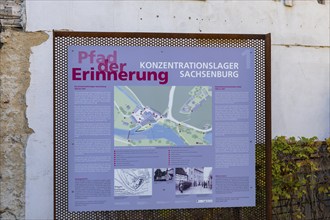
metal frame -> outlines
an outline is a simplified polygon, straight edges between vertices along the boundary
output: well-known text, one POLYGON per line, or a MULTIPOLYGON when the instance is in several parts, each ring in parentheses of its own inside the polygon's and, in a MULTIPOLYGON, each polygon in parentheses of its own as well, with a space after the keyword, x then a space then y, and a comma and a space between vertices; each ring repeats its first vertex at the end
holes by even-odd
POLYGON ((270 220, 272 216, 271 175, 271 73, 271 34, 262 35, 244 34, 201 34, 187 33, 183 34, 167 33, 117 33, 53 31, 53 65, 54 119, 54 219, 165 219, 224 219, 228 218, 233 219, 266 219, 270 220), (184 209, 156 210, 128 211, 76 212, 69 212, 68 207, 67 182, 68 180, 67 153, 67 79, 65 76, 67 73, 67 53, 66 48, 70 45, 103 45, 106 41, 106 45, 147 46, 161 46, 165 45, 176 46, 227 47, 245 47, 249 46, 257 48, 255 60, 258 66, 255 71, 256 80, 255 81, 256 89, 255 93, 256 99, 256 142, 259 148, 256 147, 256 160, 261 161, 260 173, 262 180, 266 183, 261 188, 260 197, 257 201, 257 207, 231 208, 184 209), (261 155, 258 159, 257 151, 261 155))

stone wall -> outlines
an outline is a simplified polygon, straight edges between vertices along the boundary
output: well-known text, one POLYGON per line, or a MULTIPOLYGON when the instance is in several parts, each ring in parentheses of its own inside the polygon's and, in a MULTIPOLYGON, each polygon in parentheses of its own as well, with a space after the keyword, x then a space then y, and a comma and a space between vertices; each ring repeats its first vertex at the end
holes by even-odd
POLYGON ((10 29, 1 33, 1 38, 2 46, 0 50, 0 219, 19 219, 24 218, 25 204, 25 149, 28 137, 34 131, 29 127, 26 115, 26 99, 25 95, 30 83, 29 60, 31 52, 31 47, 36 46, 40 44, 48 39, 48 35, 42 32, 29 33, 10 29))
POLYGON ((0 0, 0 33, 2 28, 2 27, 21 28, 25 29, 26 20, 25 5, 25 1, 23 0, 0 0))

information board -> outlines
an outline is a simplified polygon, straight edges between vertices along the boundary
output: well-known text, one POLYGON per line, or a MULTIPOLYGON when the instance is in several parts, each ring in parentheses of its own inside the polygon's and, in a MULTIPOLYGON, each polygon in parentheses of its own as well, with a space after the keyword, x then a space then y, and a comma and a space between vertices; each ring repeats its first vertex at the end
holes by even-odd
MULTIPOLYGON (((231 47, 207 46, 134 45, 88 43, 84 45, 79 44, 69 44, 65 47, 66 65, 63 75, 66 89, 66 122, 65 127, 67 187, 66 192, 67 209, 69 213, 104 212, 117 212, 123 210, 149 210, 197 208, 257 207, 256 163, 256 146, 261 143, 257 139, 258 121, 257 114, 258 103, 256 77, 258 51, 252 46, 231 47)), ((57 157, 55 144, 55 166, 57 157)), ((58 133, 55 128, 55 141, 58 133)), ((55 172, 55 185, 57 176, 55 172)), ((59 121, 55 118, 55 124, 59 121)))

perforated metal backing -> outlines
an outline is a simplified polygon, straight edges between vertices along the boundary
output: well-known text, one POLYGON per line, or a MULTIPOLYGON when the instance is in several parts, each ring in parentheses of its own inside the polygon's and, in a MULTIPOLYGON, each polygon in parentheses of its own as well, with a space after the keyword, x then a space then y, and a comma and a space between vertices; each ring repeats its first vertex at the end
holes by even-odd
POLYGON ((54 210, 54 215, 55 219, 117 219, 121 220, 128 219, 138 220, 157 219, 171 220, 200 219, 245 219, 262 220, 271 218, 267 213, 267 208, 270 205, 269 200, 270 192, 269 187, 270 181, 269 174, 266 168, 270 163, 270 147, 268 138, 270 131, 270 113, 266 111, 266 106, 270 106, 270 88, 265 84, 270 82, 270 71, 267 67, 270 55, 267 58, 266 49, 267 40, 266 35, 223 35, 169 34, 103 33, 61 32, 54 32, 54 210), (67 47, 72 45, 101 46, 146 46, 150 47, 157 46, 184 47, 215 47, 238 48, 246 47, 255 49, 255 92, 256 108, 255 112, 256 122, 256 180, 257 188, 256 193, 257 203, 256 207, 236 208, 179 209, 163 210, 116 211, 88 212, 68 212, 68 78, 68 56, 67 47))

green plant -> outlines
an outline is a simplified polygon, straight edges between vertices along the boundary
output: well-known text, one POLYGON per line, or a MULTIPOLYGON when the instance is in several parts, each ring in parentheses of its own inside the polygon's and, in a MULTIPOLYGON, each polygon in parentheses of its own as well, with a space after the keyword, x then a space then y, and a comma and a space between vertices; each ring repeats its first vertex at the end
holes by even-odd
POLYGON ((325 141, 327 145, 327 150, 330 154, 330 137, 325 140, 325 141))
MULTIPOLYGON (((318 180, 319 163, 314 159, 317 158, 321 143, 316 137, 308 138, 303 137, 298 140, 293 137, 287 138, 282 136, 273 139, 272 146, 272 181, 273 205, 274 215, 280 219, 302 219, 306 216, 304 211, 307 203, 313 212, 310 215, 314 218, 321 215, 317 212, 323 208, 319 205, 317 205, 319 197, 326 194, 330 189, 329 185, 318 180)), ((328 150, 329 148, 330 137, 328 140, 328 150)))

